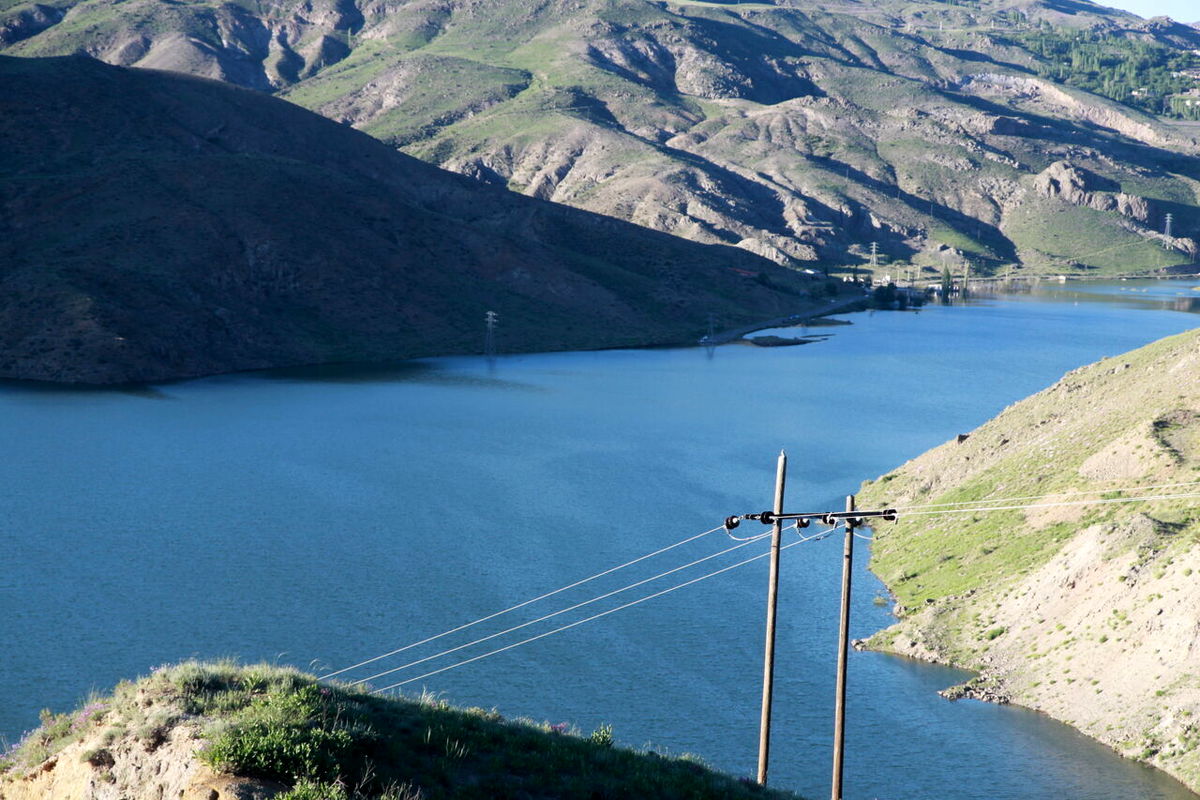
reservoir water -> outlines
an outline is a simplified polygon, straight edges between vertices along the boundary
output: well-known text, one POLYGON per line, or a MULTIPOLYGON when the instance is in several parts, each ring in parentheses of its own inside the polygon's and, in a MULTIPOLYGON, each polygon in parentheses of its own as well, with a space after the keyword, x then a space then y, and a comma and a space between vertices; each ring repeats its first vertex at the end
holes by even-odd
MULTIPOLYGON (((212 378, 137 390, 71 392, 10 383, 0 388, 0 630, 5 678, 0 684, 0 733, 11 741, 36 724, 39 707, 68 710, 94 690, 188 656, 278 661, 320 671, 338 669, 483 616, 717 526, 725 516, 769 508, 778 450, 790 454, 789 508, 837 509, 857 486, 992 416, 1078 366, 1196 326, 1193 283, 1128 281, 900 312, 847 315, 854 325, 809 329, 830 339, 802 347, 640 350, 503 356, 492 366, 473 358, 431 359, 390 369, 284 371, 212 378)), ((760 560, 655 599, 403 687, 413 694, 425 688, 453 702, 590 730, 607 722, 621 744, 698 757, 736 775, 752 775, 756 757, 766 561, 760 560)), ((1174 781, 1034 712, 936 696, 967 674, 879 654, 850 654, 846 798, 1194 798, 1174 781)), ((783 552, 771 784, 815 798, 828 795, 841 543, 835 536, 783 552)), ((718 530, 671 551, 492 621, 346 674, 366 678, 738 545, 718 530)), ((462 651, 371 681, 384 687, 622 605, 761 553, 767 543, 756 542, 649 584, 462 651)), ((881 585, 867 571, 860 549, 851 635, 861 638, 890 623, 881 585)))

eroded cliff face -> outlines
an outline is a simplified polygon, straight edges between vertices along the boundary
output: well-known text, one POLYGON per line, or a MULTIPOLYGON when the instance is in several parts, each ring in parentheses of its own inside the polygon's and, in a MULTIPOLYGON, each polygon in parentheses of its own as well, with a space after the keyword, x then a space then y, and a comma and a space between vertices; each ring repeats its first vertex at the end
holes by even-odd
POLYGON ((896 594, 899 623, 869 640, 877 648, 978 670, 979 677, 951 694, 1014 702, 1049 713, 1129 756, 1163 768, 1196 790, 1200 784, 1200 497, 1200 330, 1071 372, 1054 386, 1012 406, 960 442, 947 443, 865 486, 861 501, 906 506, 942 503, 957 513, 916 517, 877 529, 871 566, 896 594), (986 511, 992 506, 1019 506, 1005 511, 986 511))
POLYGON ((1025 3, 1019 12, 988 0, 971 9, 938 3, 880 0, 827 12, 794 2, 725 4, 631 0, 504 0, 265 0, 252 6, 56 0, 0 13, 0 49, 16 56, 86 52, 111 63, 183 71, 274 93, 359 129, 432 163, 525 194, 583 208, 701 242, 735 245, 794 267, 818 260, 863 261, 873 241, 886 257, 938 271, 970 259, 979 270, 1019 261, 1034 269, 1127 271, 1190 262, 1195 245, 1162 235, 1166 213, 1174 213, 1176 236, 1190 236, 1200 223, 1196 137, 1124 105, 1033 76, 1037 56, 1019 38, 1043 23, 1186 49, 1200 48, 1200 34, 1188 27, 1150 22, 1100 6, 1067 14, 1055 4, 1025 3), (1110 200, 1079 205, 1033 188, 1041 173, 1061 160, 1113 184, 1110 200))
POLYGON ((219 774, 194 756, 205 743, 201 732, 205 720, 187 712, 186 705, 145 683, 136 686, 125 684, 122 704, 110 700, 93 702, 76 713, 50 720, 41 730, 48 738, 63 737, 71 741, 46 757, 23 760, 20 764, 4 763, 0 773, 0 800, 125 800, 129 798, 195 800, 266 800, 286 788, 274 782, 219 774))
POLYGON ((159 743, 143 742, 132 736, 106 744, 101 732, 66 747, 32 771, 0 777, 0 800, 125 800, 129 798, 177 798, 181 800, 267 800, 284 788, 271 782, 219 774, 194 758, 194 752, 203 745, 196 727, 184 724, 171 726, 159 743))

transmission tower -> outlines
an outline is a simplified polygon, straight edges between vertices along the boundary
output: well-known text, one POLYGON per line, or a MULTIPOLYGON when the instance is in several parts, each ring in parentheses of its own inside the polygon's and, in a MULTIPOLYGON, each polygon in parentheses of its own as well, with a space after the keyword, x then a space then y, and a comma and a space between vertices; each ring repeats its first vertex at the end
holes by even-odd
POLYGON ((485 319, 486 330, 485 331, 485 342, 484 346, 485 356, 490 360, 495 357, 495 330, 498 319, 497 313, 490 310, 486 312, 485 319))

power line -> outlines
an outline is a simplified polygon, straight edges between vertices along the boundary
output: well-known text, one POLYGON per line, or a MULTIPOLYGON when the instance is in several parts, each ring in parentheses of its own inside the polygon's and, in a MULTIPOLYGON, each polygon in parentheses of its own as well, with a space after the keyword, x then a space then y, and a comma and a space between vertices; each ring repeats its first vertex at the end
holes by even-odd
MULTIPOLYGON (((911 506, 907 509, 895 507, 885 509, 859 512, 813 512, 776 514, 770 511, 732 516, 726 519, 725 527, 727 531, 738 526, 742 520, 757 520, 765 524, 771 524, 778 520, 821 520, 829 524, 842 520, 853 520, 853 525, 862 525, 867 518, 881 518, 887 521, 896 521, 899 516, 926 516, 1030 509, 1120 503, 1143 502, 1200 497, 1200 492, 1181 493, 1111 498, 1099 498, 1087 500, 1003 505, 967 505, 957 508, 940 508, 941 503, 927 506, 911 506), (935 510, 912 510, 910 509, 930 508, 935 510)), ((1162 486, 1192 486, 1200 482, 1187 482, 1178 484, 1165 484, 1162 486)), ((1001 499, 970 501, 975 503, 1006 502, 1001 499)), ((1060 494, 1046 494, 1038 497, 1056 497, 1060 494)), ((1115 490, 1096 490, 1100 492, 1110 492, 1115 490)))
POLYGON ((726 535, 732 540, 740 542, 751 542, 762 538, 771 534, 768 532, 752 535, 747 537, 742 537, 734 536, 729 529, 725 529, 726 535))
POLYGON ((909 511, 919 509, 937 508, 987 503, 1006 503, 1027 500, 1036 500, 1054 497, 1120 492, 1144 491, 1171 488, 1200 485, 1200 481, 1115 488, 1101 488, 1089 490, 1075 490, 1049 493, 1038 495, 995 498, 984 498, 976 500, 901 506, 896 507, 897 511, 909 511))
POLYGON ((1090 252, 1074 256, 1075 260, 1085 259, 1127 248, 1141 245, 1147 243, 1148 239, 1138 234, 1139 238, 1125 243, 1111 246, 1090 252))
POLYGON ((744 542, 651 577, 548 614, 538 618, 480 638, 475 640, 373 675, 352 682, 352 684, 365 683, 409 668, 505 635, 588 605, 638 587, 749 545, 771 534, 763 533, 744 542))
POLYGON ((484 347, 485 355, 488 359, 492 359, 496 356, 495 341, 495 331, 498 320, 498 314, 494 311, 488 310, 485 315, 485 343, 484 347))
MULTIPOLYGON (((769 551, 661 591, 543 633, 483 654, 372 691, 376 695, 419 680, 475 662, 570 629, 670 593, 769 556, 769 551)), ((785 545, 779 549, 787 549, 811 541, 817 537, 811 537, 785 545)))
MULTIPOLYGON (((970 504, 995 503, 1069 495, 1182 487, 1200 485, 1200 481, 1112 489, 1081 490, 1042 495, 910 506, 897 509, 907 516, 926 516, 1057 507, 1139 502, 1200 497, 1200 492, 1194 492, 1056 502, 982 506, 970 504)), ((501 616, 689 543, 717 531, 719 527, 692 536, 642 556, 497 612, 323 676, 322 680, 350 671, 501 616)), ((536 619, 468 643, 355 682, 362 683, 465 649, 643 585, 744 547, 770 535, 766 533, 750 537, 735 537, 726 533, 740 544, 536 619)), ((377 690, 383 692, 501 653, 670 593, 768 556, 768 552, 564 626, 377 690)), ((801 537, 781 549, 823 539, 838 529, 837 525, 809 536, 801 535, 797 526, 792 526, 801 537)), ((854 533, 861 539, 873 538, 854 533)))
POLYGON ((1103 498, 1091 500, 1067 501, 1052 503, 978 507, 908 512, 903 516, 923 516, 945 514, 956 514, 995 511, 1020 510, 1034 508, 1045 508, 1070 506, 1108 504, 1115 503, 1144 502, 1155 500, 1161 500, 1200 497, 1200 492, 1178 494, 1156 495, 1128 498, 1103 498))
POLYGON ((689 543, 723 529, 723 525, 684 539, 660 549, 595 574, 494 613, 380 655, 365 660, 353 665, 320 676, 319 680, 325 680, 345 673, 457 632, 461 631, 590 582, 689 543))
MULTIPOLYGON (((854 538, 873 539, 856 533, 854 529, 865 524, 867 519, 874 518, 895 521, 900 515, 928 516, 1057 507, 1139 502, 1200 497, 1200 492, 1185 492, 1129 497, 1105 497, 1082 500, 998 505, 1006 501, 998 499, 980 500, 963 503, 929 504, 924 511, 909 511, 896 507, 867 510, 857 510, 854 496, 847 496, 845 512, 783 512, 783 499, 786 471, 786 455, 780 452, 773 510, 727 517, 725 527, 728 532, 743 521, 754 520, 773 526, 771 550, 766 555, 772 556, 770 583, 768 589, 767 647, 764 657, 764 680, 762 722, 760 728, 758 783, 765 786, 770 739, 770 714, 772 675, 774 665, 773 644, 780 524, 784 520, 795 520, 798 529, 816 519, 830 525, 842 520, 845 530, 837 675, 837 699, 835 705, 832 799, 841 800, 842 792, 846 675, 854 538)), ((1104 488, 1078 494, 1105 493, 1104 488)), ((1200 482, 1185 482, 1175 486, 1192 486, 1200 482)), ((1034 499, 1056 496, 1048 494, 1034 499)))
MULTIPOLYGON (((827 537, 838 530, 841 525, 835 525, 808 536, 804 536, 803 534, 799 534, 800 538, 800 543, 811 541, 819 541, 827 537)), ((793 525, 783 529, 784 531, 791 530, 795 530, 799 533, 799 525, 793 525)))

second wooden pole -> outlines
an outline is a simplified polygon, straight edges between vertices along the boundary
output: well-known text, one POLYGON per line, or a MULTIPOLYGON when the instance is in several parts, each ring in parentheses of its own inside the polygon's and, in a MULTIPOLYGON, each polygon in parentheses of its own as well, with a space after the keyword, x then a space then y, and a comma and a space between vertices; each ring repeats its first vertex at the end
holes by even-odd
MULTIPOLYGON (((782 523, 776 518, 773 527, 767 607, 762 701, 761 712, 757 780, 760 785, 766 785, 769 755, 772 696, 778 579, 782 523)), ((776 516, 783 513, 787 458, 785 452, 781 451, 777 465, 777 476, 773 511, 776 516)))
MULTIPOLYGON (((842 784, 843 772, 845 707, 850 608, 853 555, 854 525, 853 518, 846 518, 845 523, 845 535, 839 642, 837 669, 833 771, 831 794, 831 800, 842 800, 842 784)), ((855 512, 855 496, 848 496, 846 500, 846 512, 855 512)))

